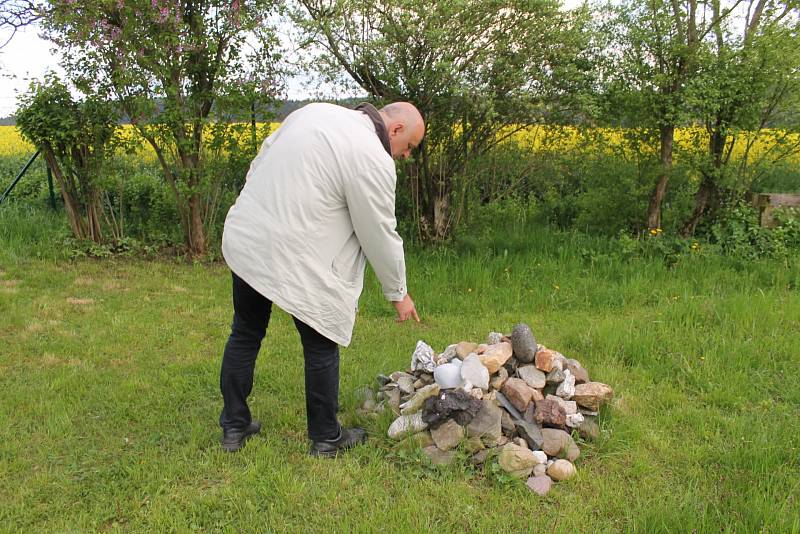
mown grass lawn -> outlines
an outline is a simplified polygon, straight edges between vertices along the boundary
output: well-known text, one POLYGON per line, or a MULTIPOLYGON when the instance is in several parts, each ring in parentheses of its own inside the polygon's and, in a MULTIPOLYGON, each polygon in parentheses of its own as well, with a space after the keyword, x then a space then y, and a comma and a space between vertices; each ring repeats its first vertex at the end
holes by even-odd
POLYGON ((265 427, 240 454, 226 455, 218 448, 218 368, 230 318, 229 274, 224 266, 128 259, 70 260, 42 250, 4 231, 0 241, 0 530, 56 532, 92 531, 439 532, 615 532, 800 531, 800 308, 798 260, 746 263, 700 254, 668 269, 655 260, 624 260, 600 253, 591 262, 580 249, 603 244, 575 236, 540 231, 466 252, 409 252, 409 284, 423 318, 422 324, 394 324, 392 309, 383 302, 374 277, 369 276, 352 345, 342 352, 342 420, 355 423, 356 388, 374 384, 374 375, 405 368, 418 338, 441 350, 452 341, 482 340, 490 330, 509 331, 516 321, 528 322, 541 342, 583 362, 594 379, 613 385, 617 396, 601 418, 602 437, 583 445, 576 479, 559 484, 543 499, 491 472, 471 470, 465 460, 446 468, 431 468, 411 445, 391 443, 384 435, 391 418, 364 422, 372 433, 369 444, 334 462, 307 457, 300 343, 287 314, 275 313, 259 359, 251 407, 265 427))

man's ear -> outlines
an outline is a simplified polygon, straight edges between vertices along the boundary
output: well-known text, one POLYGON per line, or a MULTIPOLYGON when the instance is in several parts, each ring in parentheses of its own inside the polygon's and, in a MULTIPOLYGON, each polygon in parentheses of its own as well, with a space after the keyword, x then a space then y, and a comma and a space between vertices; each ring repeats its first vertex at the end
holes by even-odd
POLYGON ((389 130, 390 136, 395 136, 402 132, 404 130, 404 126, 403 124, 398 122, 391 126, 389 130))

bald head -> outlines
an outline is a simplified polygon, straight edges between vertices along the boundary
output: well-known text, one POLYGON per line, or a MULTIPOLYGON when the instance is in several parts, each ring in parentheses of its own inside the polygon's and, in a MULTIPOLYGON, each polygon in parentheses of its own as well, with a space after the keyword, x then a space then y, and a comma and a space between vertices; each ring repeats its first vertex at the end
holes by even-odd
POLYGON ((425 127, 423 118, 415 106, 407 102, 395 102, 387 105, 379 110, 385 124, 389 138, 393 157, 397 159, 403 159, 409 156, 412 149, 419 145, 425 133, 425 127))

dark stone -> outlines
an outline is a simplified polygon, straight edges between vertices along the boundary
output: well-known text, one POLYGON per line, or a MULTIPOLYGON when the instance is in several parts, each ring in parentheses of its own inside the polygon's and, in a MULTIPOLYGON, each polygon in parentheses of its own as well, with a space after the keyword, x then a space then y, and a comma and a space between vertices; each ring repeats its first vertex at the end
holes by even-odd
POLYGON ((513 328, 511 338, 514 356, 518 362, 526 363, 530 363, 534 362, 536 353, 538 349, 537 343, 529 326, 524 323, 518 323, 513 328))
POLYGON ((526 441, 531 450, 538 450, 542 448, 544 440, 541 427, 535 423, 531 423, 520 420, 515 420, 515 425, 517 433, 526 441))
POLYGON ((559 384, 553 383, 548 383, 542 391, 544 398, 548 395, 555 395, 557 391, 558 387, 559 384))
POLYGON ((378 374, 376 378, 380 388, 391 382, 391 378, 388 377, 382 374, 378 374))
POLYGON ((514 375, 520 362, 513 355, 503 366, 507 371, 510 376, 514 375))
POLYGON ((558 368, 553 368, 546 376, 546 384, 559 384, 564 381, 565 377, 564 371, 558 368))
POLYGON ((523 420, 529 422, 535 422, 536 405, 532 402, 528 407, 523 415, 523 420))
POLYGON ((501 418, 501 425, 502 433, 506 435, 512 434, 515 430, 515 426, 513 420, 507 411, 503 410, 501 418))
POLYGON ((426 399, 424 407, 422 411, 422 420, 432 428, 437 428, 447 420, 452 419, 457 423, 462 426, 468 425, 482 407, 483 403, 479 400, 473 397, 461 389, 455 389, 441 391, 439 395, 426 399))
POLYGON ((563 407, 557 401, 544 399, 546 400, 535 401, 535 414, 534 418, 536 422, 543 426, 561 429, 566 429, 566 413, 563 407))

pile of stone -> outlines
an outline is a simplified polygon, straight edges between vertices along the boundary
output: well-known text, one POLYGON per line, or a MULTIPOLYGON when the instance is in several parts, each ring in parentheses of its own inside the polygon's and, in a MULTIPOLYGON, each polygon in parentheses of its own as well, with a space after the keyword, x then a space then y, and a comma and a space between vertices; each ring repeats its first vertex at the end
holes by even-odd
POLYGON ((576 472, 574 463, 581 453, 571 434, 575 433, 585 439, 594 439, 600 431, 596 420, 601 406, 612 398, 613 392, 608 385, 590 380, 587 370, 577 361, 537 343, 528 324, 516 324, 511 334, 490 333, 485 343, 479 344, 464 341, 449 346, 439 355, 426 343, 419 341, 413 353, 409 370, 378 376, 379 390, 375 396, 367 399, 358 411, 363 414, 376 413, 389 406, 398 416, 388 429, 388 437, 397 440, 412 436, 436 465, 451 463, 458 449, 468 453, 473 463, 480 465, 496 457, 499 468, 515 477, 527 478, 528 488, 541 495, 547 493, 553 481, 570 479, 576 472))

